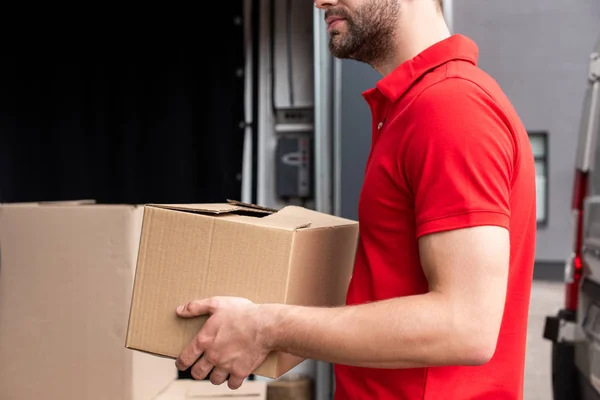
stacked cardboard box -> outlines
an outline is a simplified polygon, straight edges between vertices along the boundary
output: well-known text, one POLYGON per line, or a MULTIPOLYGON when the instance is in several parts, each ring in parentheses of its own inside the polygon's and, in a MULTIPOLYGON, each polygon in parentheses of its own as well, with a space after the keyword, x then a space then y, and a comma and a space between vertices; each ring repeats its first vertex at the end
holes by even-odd
POLYGON ((125 349, 125 341, 143 211, 142 207, 120 205, 111 206, 76 203, 16 204, 0 206, 0 398, 7 400, 43 399, 48 400, 84 399, 89 400, 149 400, 177 377, 173 360, 162 359, 125 349))
POLYGON ((168 385, 165 389, 158 394, 153 400, 189 400, 193 399, 212 400, 267 400, 267 385, 265 382, 251 381, 247 381, 238 389, 234 391, 230 389, 225 385, 216 386, 207 381, 177 380, 168 385))

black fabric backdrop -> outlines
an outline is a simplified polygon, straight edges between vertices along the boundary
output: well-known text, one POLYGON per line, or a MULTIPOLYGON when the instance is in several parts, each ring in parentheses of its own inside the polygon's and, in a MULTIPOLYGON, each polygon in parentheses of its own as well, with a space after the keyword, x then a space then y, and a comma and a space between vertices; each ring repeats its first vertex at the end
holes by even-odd
POLYGON ((237 71, 244 66, 243 24, 234 24, 234 19, 242 15, 242 0, 219 8, 220 34, 201 22, 187 33, 160 32, 154 39, 146 36, 113 39, 95 43, 86 42, 65 44, 39 38, 3 49, 0 70, 0 202, 93 199, 105 203, 186 202, 209 202, 240 198, 243 139, 244 129, 239 125, 244 119, 244 78, 237 71))

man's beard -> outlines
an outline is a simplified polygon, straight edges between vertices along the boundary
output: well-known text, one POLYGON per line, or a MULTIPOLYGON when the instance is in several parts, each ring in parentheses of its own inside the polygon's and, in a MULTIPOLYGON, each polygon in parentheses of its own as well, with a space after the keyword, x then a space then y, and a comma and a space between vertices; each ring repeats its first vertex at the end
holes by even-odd
POLYGON ((344 18, 347 26, 347 32, 332 31, 329 46, 330 52, 334 57, 352 59, 372 65, 380 63, 391 55, 399 12, 399 2, 395 0, 371 0, 355 10, 352 16, 344 9, 327 11, 326 16, 338 16, 344 18))

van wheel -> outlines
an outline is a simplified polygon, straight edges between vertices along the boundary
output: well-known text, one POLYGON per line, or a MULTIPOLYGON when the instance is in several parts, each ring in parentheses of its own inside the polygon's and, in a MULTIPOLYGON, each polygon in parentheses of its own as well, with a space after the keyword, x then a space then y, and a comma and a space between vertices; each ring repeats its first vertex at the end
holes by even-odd
POLYGON ((574 361, 574 346, 569 344, 557 343, 553 343, 552 348, 552 376, 553 400, 580 400, 580 393, 577 372, 574 361))

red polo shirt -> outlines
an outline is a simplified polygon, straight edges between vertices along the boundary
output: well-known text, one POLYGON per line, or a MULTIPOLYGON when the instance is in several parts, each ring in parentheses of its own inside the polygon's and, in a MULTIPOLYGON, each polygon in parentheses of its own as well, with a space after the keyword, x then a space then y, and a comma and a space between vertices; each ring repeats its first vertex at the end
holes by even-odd
POLYGON ((506 306, 495 354, 486 365, 474 367, 456 366, 393 370, 336 366, 336 400, 418 400, 522 399, 528 310, 534 260, 536 225, 535 192, 535 168, 528 136, 517 114, 495 81, 477 67, 477 45, 465 36, 455 35, 434 45, 400 66, 363 95, 371 108, 373 119, 372 145, 359 202, 360 238, 354 272, 347 298, 348 305, 426 293, 428 284, 420 264, 417 240, 422 236, 438 232, 481 225, 493 225, 509 228, 511 251, 506 306))

